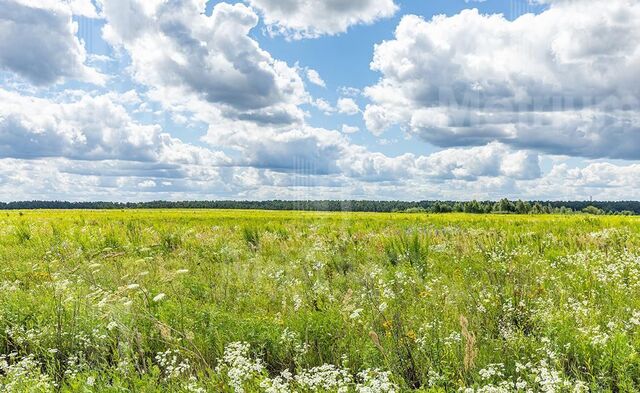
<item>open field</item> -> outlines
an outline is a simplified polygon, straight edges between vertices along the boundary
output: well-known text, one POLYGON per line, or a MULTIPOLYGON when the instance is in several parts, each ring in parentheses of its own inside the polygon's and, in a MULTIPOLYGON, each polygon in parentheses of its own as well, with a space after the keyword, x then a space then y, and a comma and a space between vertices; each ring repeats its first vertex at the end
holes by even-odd
POLYGON ((634 217, 394 214, 181 210, 136 210, 128 211, 30 211, 1 213, 0 224, 0 391, 25 392, 351 392, 360 393, 418 391, 538 392, 639 391, 640 383, 640 219, 634 217))

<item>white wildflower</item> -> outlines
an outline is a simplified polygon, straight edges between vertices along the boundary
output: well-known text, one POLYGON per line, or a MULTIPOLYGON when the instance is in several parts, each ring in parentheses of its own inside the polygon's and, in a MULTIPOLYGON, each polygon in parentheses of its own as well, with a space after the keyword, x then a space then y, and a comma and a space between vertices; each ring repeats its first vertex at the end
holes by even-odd
POLYGON ((353 310, 349 317, 351 319, 358 320, 360 317, 361 312, 362 314, 363 309, 359 308, 354 310, 353 310))
POLYGON ((159 302, 165 298, 167 296, 163 293, 160 293, 154 297, 153 300, 155 302, 159 302))

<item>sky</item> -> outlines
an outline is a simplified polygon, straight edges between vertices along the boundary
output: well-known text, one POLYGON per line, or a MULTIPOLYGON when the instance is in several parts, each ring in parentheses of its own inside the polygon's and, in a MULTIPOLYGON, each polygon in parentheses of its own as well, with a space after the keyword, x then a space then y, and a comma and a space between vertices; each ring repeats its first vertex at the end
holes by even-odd
POLYGON ((216 1, 194 0, 0 0, 0 200, 122 201, 230 199, 252 200, 283 199, 459 200, 507 198, 533 200, 636 200, 640 198, 640 0, 272 0, 216 1))

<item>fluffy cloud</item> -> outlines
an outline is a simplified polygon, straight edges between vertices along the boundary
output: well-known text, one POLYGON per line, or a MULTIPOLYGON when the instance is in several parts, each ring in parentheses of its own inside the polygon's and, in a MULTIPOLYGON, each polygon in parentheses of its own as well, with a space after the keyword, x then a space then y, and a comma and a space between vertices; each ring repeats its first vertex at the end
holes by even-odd
POLYGON ((566 163, 560 163, 553 166, 545 176, 536 181, 529 181, 523 189, 523 194, 531 198, 558 200, 585 200, 591 197, 597 200, 633 200, 637 198, 637 191, 640 186, 640 165, 636 164, 619 165, 611 163, 599 162, 592 162, 580 167, 571 166, 566 163))
POLYGON ((312 83, 318 86, 322 87, 326 87, 326 82, 322 79, 317 71, 313 69, 307 69, 306 74, 307 79, 312 83))
POLYGON ((438 146, 484 145, 493 141, 553 154, 567 154, 593 158, 602 157, 640 159, 640 118, 637 113, 640 106, 640 84, 634 75, 640 64, 640 3, 632 0, 589 1, 589 12, 584 12, 584 3, 569 1, 554 1, 549 9, 538 15, 526 14, 511 22, 500 15, 480 15, 477 10, 466 10, 454 16, 437 16, 429 21, 411 15, 403 17, 392 40, 376 45, 371 68, 383 74, 379 83, 366 89, 365 93, 372 101, 365 110, 364 116, 368 128, 377 135, 394 124, 406 126, 409 131, 438 146))
POLYGON ((211 122, 207 134, 203 139, 209 146, 224 146, 237 152, 231 165, 267 169, 278 172, 297 173, 301 172, 315 176, 329 175, 368 181, 399 181, 414 178, 427 178, 433 181, 455 179, 472 181, 482 177, 505 177, 519 180, 532 179, 540 176, 539 158, 537 154, 525 150, 516 151, 501 143, 492 143, 485 146, 460 149, 448 149, 427 155, 404 154, 396 157, 374 152, 363 146, 352 143, 346 135, 358 131, 357 127, 343 125, 342 132, 303 125, 294 125, 287 127, 272 127, 258 126, 249 122, 219 120, 211 122))
MULTIPOLYGON (((540 167, 551 160, 539 152, 594 157, 638 158, 640 143, 639 87, 633 71, 638 69, 638 5, 629 1, 616 0, 607 8, 598 0, 593 1, 594 14, 577 12, 573 1, 555 1, 543 15, 526 15, 513 21, 469 11, 450 17, 439 16, 428 22, 410 15, 402 19, 394 39, 376 46, 372 67, 383 75, 379 83, 364 92, 372 101, 363 114, 368 128, 377 133, 394 124, 443 149, 430 154, 387 155, 353 143, 355 127, 345 124, 339 131, 309 126, 301 106, 308 103, 327 113, 359 114, 360 90, 341 87, 336 105, 308 96, 301 78, 323 87, 322 77, 312 70, 288 65, 263 50, 249 34, 259 20, 254 10, 242 4, 216 3, 208 17, 202 0, 99 0, 100 17, 106 17, 103 35, 121 54, 139 92, 35 91, 25 95, 0 87, 0 194, 9 199, 110 199, 114 200, 247 198, 252 199, 291 198, 445 199, 517 197, 528 198, 634 198, 639 186, 640 166, 582 160, 540 167), (169 115, 175 125, 207 125, 207 132, 199 146, 181 141, 137 111, 169 115)), ((0 1, 0 43, 0 65, 40 85, 66 79, 101 80, 101 76, 84 65, 86 54, 76 36, 71 14, 92 18, 99 16, 88 0, 0 1), (52 61, 32 61, 27 56, 41 56, 52 61)), ((396 10, 392 1, 315 2, 251 0, 272 30, 296 38, 338 33, 355 24, 371 22, 396 10)))
MULTIPOLYGON (((28 96, 0 89, 0 100, 3 104, 0 108, 0 157, 27 158, 60 157, 81 160, 115 160, 212 165, 224 163, 225 157, 220 153, 214 153, 206 149, 186 144, 162 131, 159 126, 139 124, 132 119, 124 106, 114 101, 114 94, 91 97, 87 95, 76 101, 68 102, 51 101, 46 99, 28 96)), ((129 101, 131 96, 118 97, 123 101, 129 101)))
POLYGON ((337 106, 338 112, 350 115, 354 115, 360 113, 360 109, 357 103, 351 98, 342 97, 338 99, 337 106))
MULTIPOLYGON (((86 55, 85 49, 76 36, 77 25, 72 21, 72 10, 69 4, 64 2, 40 0, 35 1, 19 0, 0 0, 0 69, 6 69, 21 76, 37 86, 54 83, 66 78, 101 84, 105 78, 95 70, 85 65, 86 55)), ((80 12, 89 12, 87 8, 81 9, 75 0, 74 7, 80 12)))
POLYGON ((330 103, 324 99, 320 98, 310 100, 310 104, 315 107, 321 111, 325 114, 328 115, 332 113, 337 109, 333 108, 330 103))
POLYGON ((345 155, 349 154, 350 144, 341 132, 312 127, 305 125, 284 128, 266 127, 256 127, 249 123, 234 122, 226 124, 217 123, 210 125, 207 135, 202 139, 212 146, 224 145, 239 152, 239 159, 234 161, 234 165, 268 169, 284 172, 294 172, 305 171, 312 175, 334 174, 340 172, 336 162, 345 155))
POLYGON ((348 134, 350 134, 355 133, 359 131, 359 127, 355 126, 351 126, 346 124, 343 124, 341 129, 343 133, 348 134))
POLYGON ((99 16, 91 0, 62 0, 68 4, 74 16, 76 15, 94 19, 99 17, 99 16))
POLYGON ((174 169, 177 176, 165 176, 162 172, 147 169, 152 164, 116 161, 78 161, 61 158, 29 159, 0 158, 0 197, 3 201, 14 200, 52 199, 63 200, 108 200, 131 201, 164 199, 169 200, 183 200, 188 198, 209 199, 236 197, 256 189, 262 178, 251 168, 237 168, 194 166, 185 166, 174 169))
POLYGON ((441 179, 451 178, 473 180, 479 177, 504 177, 521 180, 527 180, 539 178, 541 174, 538 155, 525 151, 513 151, 503 144, 493 142, 485 146, 475 147, 467 149, 449 149, 434 153, 425 157, 421 157, 416 160, 416 166, 425 172, 429 177, 441 179))
MULTIPOLYGON (((527 170, 515 172, 526 174, 517 179, 506 176, 514 173, 511 163, 513 152, 504 146, 496 145, 492 147, 477 147, 470 151, 449 152, 445 151, 430 156, 416 157, 410 154, 392 157, 366 151, 352 146, 351 151, 336 162, 339 171, 331 173, 320 173, 318 165, 305 159, 289 169, 277 170, 242 166, 228 167, 214 167, 203 165, 172 165, 146 162, 105 160, 101 161, 78 161, 61 158, 28 159, 0 158, 0 194, 3 200, 29 199, 104 200, 155 200, 159 198, 169 200, 235 198, 260 199, 339 199, 364 198, 413 200, 428 199, 491 199, 502 198, 584 199, 590 196, 601 200, 631 199, 636 195, 640 177, 640 166, 595 162, 579 167, 573 167, 563 163, 557 164, 548 172, 540 177, 531 179, 526 176, 527 170), (470 157, 473 153, 487 157, 489 164, 470 157), (502 156, 496 160, 488 154, 497 150, 502 156)), ((529 160, 516 158, 525 168, 529 160)))
POLYGON ((264 17, 264 21, 271 33, 283 35, 291 39, 314 38, 324 35, 333 35, 346 32, 350 26, 361 24, 370 24, 380 19, 393 16, 399 7, 391 0, 352 0, 346 1, 324 0, 246 0, 249 4, 259 10, 264 17))
POLYGON ((612 163, 602 162, 593 162, 581 168, 571 167, 565 163, 555 165, 549 173, 548 177, 553 179, 553 177, 565 179, 570 187, 574 189, 609 189, 613 191, 617 189, 638 189, 640 186, 640 164, 618 165, 612 163))
POLYGON ((358 147, 354 147, 350 156, 344 157, 341 163, 342 167, 350 176, 367 179, 371 181, 393 181, 417 179, 424 179, 437 183, 449 180, 475 181, 481 178, 506 178, 520 180, 528 180, 540 178, 541 174, 538 155, 525 151, 514 151, 501 143, 492 143, 488 145, 464 149, 447 149, 424 156, 416 156, 412 154, 406 154, 395 157, 389 157, 380 153, 373 153, 358 147))
POLYGON ((102 12, 107 21, 103 31, 104 38, 114 46, 124 48, 131 57, 132 65, 131 70, 135 80, 151 89, 149 96, 162 102, 167 109, 203 107, 204 112, 215 111, 230 119, 248 120, 270 124, 289 124, 302 121, 303 113, 297 106, 308 99, 297 69, 271 57, 269 53, 261 49, 256 41, 249 37, 249 32, 258 22, 258 17, 251 9, 242 4, 217 3, 209 16, 204 15, 205 3, 198 0, 159 2, 136 0, 102 0, 102 12))

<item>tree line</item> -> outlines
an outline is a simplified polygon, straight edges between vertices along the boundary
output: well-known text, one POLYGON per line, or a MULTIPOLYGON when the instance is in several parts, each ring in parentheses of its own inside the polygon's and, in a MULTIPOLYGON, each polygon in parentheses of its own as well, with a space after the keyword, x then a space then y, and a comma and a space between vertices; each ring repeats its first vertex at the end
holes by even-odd
POLYGON ((86 202, 52 201, 28 201, 0 202, 0 210, 43 209, 245 209, 323 211, 384 212, 396 212, 417 213, 422 212, 437 213, 460 212, 472 213, 527 214, 567 214, 578 213, 631 215, 640 214, 640 201, 529 201, 502 199, 498 201, 419 201, 415 202, 399 201, 345 200, 289 200, 243 201, 226 200, 216 201, 160 201, 138 202, 110 202, 106 201, 86 202))

